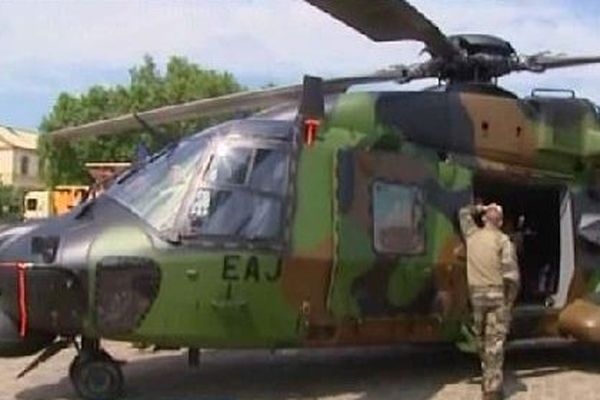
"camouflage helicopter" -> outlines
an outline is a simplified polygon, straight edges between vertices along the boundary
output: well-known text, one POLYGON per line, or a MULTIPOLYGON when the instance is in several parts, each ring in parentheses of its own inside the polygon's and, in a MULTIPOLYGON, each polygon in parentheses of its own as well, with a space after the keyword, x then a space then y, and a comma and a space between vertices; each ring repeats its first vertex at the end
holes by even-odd
POLYGON ((460 341, 468 318, 463 254, 457 218, 459 208, 477 198, 503 204, 508 230, 521 233, 519 258, 523 282, 512 330, 512 338, 563 337, 591 343, 600 342, 600 112, 594 104, 569 92, 561 97, 539 90, 522 99, 497 85, 498 78, 516 71, 542 72, 552 69, 600 62, 600 57, 518 56, 510 43, 489 35, 445 35, 405 0, 306 0, 375 41, 415 40, 423 42, 432 58, 424 63, 392 68, 369 75, 328 80, 306 76, 304 84, 236 94, 152 110, 52 132, 55 141, 126 132, 139 127, 237 111, 264 109, 249 117, 219 124, 170 146, 134 166, 118 178, 105 193, 78 206, 67 215, 11 228, 0 233, 0 357, 41 354, 25 372, 71 344, 79 351, 68 372, 76 390, 85 399, 111 399, 123 392, 124 380, 119 364, 102 348, 100 339, 139 342, 189 349, 189 363, 198 364, 198 348, 255 348, 324 347, 460 341), (346 92, 354 84, 386 81, 405 82, 436 77, 441 84, 423 91, 346 92))

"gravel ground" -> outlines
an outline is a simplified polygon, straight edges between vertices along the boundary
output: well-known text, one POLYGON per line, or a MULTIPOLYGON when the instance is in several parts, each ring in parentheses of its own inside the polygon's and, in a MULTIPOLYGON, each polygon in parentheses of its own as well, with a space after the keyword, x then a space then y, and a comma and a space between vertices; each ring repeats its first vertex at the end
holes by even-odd
MULTIPOLYGON (((200 369, 188 369, 186 353, 179 351, 157 352, 141 351, 122 343, 107 343, 106 347, 115 358, 127 361, 124 370, 126 380, 127 400, 205 400, 276 399, 333 399, 337 400, 434 399, 479 399, 480 393, 476 359, 448 348, 426 347, 299 351, 286 350, 273 353, 265 351, 203 351, 200 369)), ((571 345, 549 343, 539 346, 522 346, 511 349, 508 354, 506 388, 510 399, 535 400, 600 399, 600 351, 571 345)), ((16 381, 15 376, 32 358, 0 360, 0 399, 42 400, 77 399, 65 374, 75 352, 68 350, 42 365, 24 378, 16 381)))

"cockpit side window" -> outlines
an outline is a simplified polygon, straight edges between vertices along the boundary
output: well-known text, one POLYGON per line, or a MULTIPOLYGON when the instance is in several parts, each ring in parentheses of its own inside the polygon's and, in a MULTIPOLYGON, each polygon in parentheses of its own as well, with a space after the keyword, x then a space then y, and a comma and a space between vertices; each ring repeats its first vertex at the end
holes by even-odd
POLYGON ((224 142, 214 148, 202 178, 193 194, 187 214, 186 236, 194 237, 246 241, 279 241, 282 236, 284 207, 287 190, 290 156, 289 150, 282 144, 253 143, 248 145, 240 145, 224 142))
POLYGON ((252 156, 252 149, 236 147, 237 148, 227 148, 222 146, 217 149, 215 153, 211 155, 207 169, 204 176, 205 181, 214 183, 245 184, 247 174, 252 156))
POLYGON ((288 153, 273 149, 257 149, 254 156, 252 173, 249 176, 249 186, 254 189, 275 194, 284 195, 287 188, 288 168, 289 166, 288 153))
POLYGON ((189 216, 192 231, 203 236, 222 236, 237 237, 252 240, 276 240, 280 233, 281 209, 282 205, 280 199, 260 195, 244 190, 221 190, 200 188, 197 192, 189 216))

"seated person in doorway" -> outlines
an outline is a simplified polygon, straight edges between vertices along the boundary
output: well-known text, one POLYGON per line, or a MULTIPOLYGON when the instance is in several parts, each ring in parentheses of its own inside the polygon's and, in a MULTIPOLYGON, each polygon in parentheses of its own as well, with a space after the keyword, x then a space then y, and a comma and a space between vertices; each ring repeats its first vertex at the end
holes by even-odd
POLYGON ((517 215, 519 216, 506 217, 505 215, 504 222, 504 228, 502 229, 510 239, 514 245, 517 258, 520 261, 522 258, 523 252, 524 238, 526 233, 525 228, 525 215, 517 215))

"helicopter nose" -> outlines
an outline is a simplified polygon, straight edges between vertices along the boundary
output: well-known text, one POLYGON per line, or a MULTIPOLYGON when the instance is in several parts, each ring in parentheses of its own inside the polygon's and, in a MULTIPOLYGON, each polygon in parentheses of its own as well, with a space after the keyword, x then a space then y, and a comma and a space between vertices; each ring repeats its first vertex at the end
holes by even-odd
MULTIPOLYGON (((58 219, 45 221, 35 221, 0 229, 0 357, 22 356, 34 353, 52 343, 57 336, 73 336, 81 332, 83 321, 83 311, 87 308, 86 271, 77 257, 62 258, 60 263, 56 260, 58 252, 61 247, 61 235, 68 229, 71 219, 58 219)), ((88 254, 78 246, 75 250, 70 250, 70 255, 88 254)))
POLYGON ((0 264, 0 357, 14 357, 34 354, 53 342, 55 335, 31 331, 28 328, 29 319, 28 314, 29 309, 26 296, 26 289, 25 270, 18 264, 0 264))
POLYGON ((51 343, 57 335, 72 335, 81 331, 82 315, 85 304, 84 294, 76 276, 66 268, 41 264, 14 262, 0 262, 0 357, 32 354, 51 343))
POLYGON ((31 355, 36 353, 51 344, 54 340, 54 335, 32 334, 22 337, 20 334, 18 324, 12 319, 2 310, 0 310, 0 357, 17 357, 31 355))

